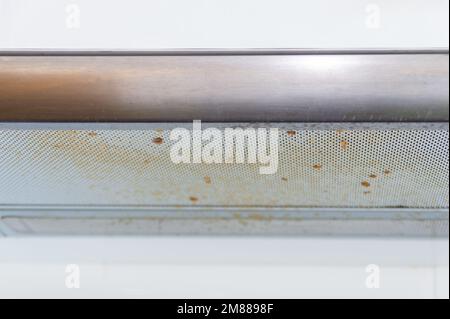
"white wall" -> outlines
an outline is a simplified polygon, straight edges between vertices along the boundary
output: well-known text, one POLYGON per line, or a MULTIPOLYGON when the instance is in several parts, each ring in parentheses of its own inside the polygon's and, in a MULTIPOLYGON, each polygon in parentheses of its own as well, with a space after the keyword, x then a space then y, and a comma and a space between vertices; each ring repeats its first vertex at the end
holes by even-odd
POLYGON ((448 47, 449 31, 449 0, 256 0, 46 0, 0 0, 0 48, 126 48, 147 49, 170 48, 362 48, 422 47, 448 47))
POLYGON ((10 238, 0 240, 0 297, 104 297, 145 298, 289 298, 340 297, 367 298, 449 298, 449 240, 365 239, 228 238, 10 238), (67 264, 78 264, 80 289, 66 289, 66 268, 67 264), (379 266, 380 289, 370 289, 365 285, 369 274, 365 268, 372 263, 379 266))

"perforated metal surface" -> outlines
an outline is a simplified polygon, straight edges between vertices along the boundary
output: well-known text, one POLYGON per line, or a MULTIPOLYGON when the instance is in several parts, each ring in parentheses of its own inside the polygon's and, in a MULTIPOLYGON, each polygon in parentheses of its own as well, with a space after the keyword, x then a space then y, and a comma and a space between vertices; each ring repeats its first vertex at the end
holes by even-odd
MULTIPOLYGON (((168 139, 169 128, 127 129, 79 129, 69 130, 4 128, 0 130, 0 206, 30 205, 149 206, 214 206, 289 207, 398 208, 447 208, 449 200, 448 189, 448 127, 418 129, 385 125, 371 128, 339 128, 323 126, 315 127, 298 124, 280 125, 279 171, 272 175, 260 175, 258 171, 259 164, 173 164, 168 155, 172 142, 168 139)), ((230 126, 221 123, 219 127, 230 126)))

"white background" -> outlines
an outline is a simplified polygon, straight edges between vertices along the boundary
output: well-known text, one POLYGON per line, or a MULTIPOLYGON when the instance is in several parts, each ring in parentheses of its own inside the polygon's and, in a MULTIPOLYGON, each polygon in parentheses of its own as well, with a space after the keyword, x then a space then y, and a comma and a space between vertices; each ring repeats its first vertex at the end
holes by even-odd
POLYGON ((362 48, 428 47, 448 47, 449 0, 266 0, 57 0, 0 0, 0 48, 119 48, 126 49, 197 48, 362 48))
POLYGON ((13 238, 0 240, 0 297, 113 297, 136 298, 379 298, 449 298, 449 249, 448 240, 374 239, 354 239, 235 238, 13 238), (80 289, 66 289, 66 268, 67 264, 78 264, 80 272, 80 289), (380 289, 370 289, 365 285, 369 275, 365 268, 372 263, 380 267, 380 289))
MULTIPOLYGON (((0 297, 175 297, 179 298, 262 297, 445 297, 449 296, 448 240, 299 238, 11 238, 0 239, 0 297), (79 264, 81 289, 66 289, 66 264, 79 264), (368 264, 380 265, 380 289, 367 289, 365 282, 367 275, 365 269, 368 264)), ((353 0, 318 0, 312 1, 284 0, 76 0, 0 0, 0 50, 13 49, 156 49, 179 48, 428 48, 433 47, 448 48, 449 1, 444 0, 381 0, 375 1, 353 0), (379 14, 373 21, 374 8, 379 14)))

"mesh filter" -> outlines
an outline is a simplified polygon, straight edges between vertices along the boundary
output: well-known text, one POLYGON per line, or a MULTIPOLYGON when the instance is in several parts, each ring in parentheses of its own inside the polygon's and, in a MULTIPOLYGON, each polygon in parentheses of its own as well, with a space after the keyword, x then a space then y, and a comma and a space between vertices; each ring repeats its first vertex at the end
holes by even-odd
POLYGON ((27 129, 0 129, 0 205, 51 205, 192 206, 313 207, 384 208, 388 207, 429 208, 448 208, 448 128, 434 129, 309 129, 296 125, 279 129, 279 162, 277 174, 269 175, 259 175, 260 164, 173 164, 170 158, 169 128, 131 129, 77 129, 73 130, 27 129))

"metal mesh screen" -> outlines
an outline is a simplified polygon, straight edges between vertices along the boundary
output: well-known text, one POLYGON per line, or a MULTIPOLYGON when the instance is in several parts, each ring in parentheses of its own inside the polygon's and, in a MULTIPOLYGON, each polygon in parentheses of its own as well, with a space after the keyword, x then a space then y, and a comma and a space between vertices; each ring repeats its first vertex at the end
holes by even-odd
POLYGON ((284 207, 413 208, 447 208, 449 203, 448 182, 448 129, 304 129, 294 126, 290 129, 285 126, 279 133, 279 162, 277 174, 261 176, 258 171, 259 164, 173 164, 169 155, 172 143, 169 139, 169 129, 77 129, 73 130, 27 129, 0 129, 0 205, 101 205, 160 206, 221 206, 284 207))

